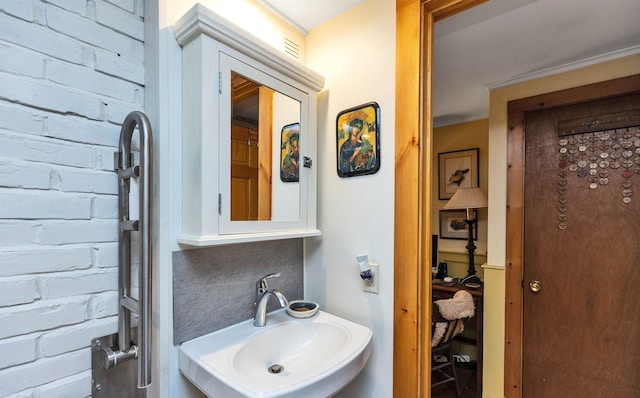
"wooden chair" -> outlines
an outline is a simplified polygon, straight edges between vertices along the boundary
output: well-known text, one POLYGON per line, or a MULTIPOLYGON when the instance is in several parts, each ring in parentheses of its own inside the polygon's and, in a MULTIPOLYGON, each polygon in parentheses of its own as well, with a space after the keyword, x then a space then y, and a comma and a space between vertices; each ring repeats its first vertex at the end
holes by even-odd
POLYGON ((474 313, 473 301, 472 296, 467 292, 462 290, 456 293, 453 298, 435 301, 433 304, 432 319, 432 348, 431 352, 432 362, 432 389, 437 386, 449 383, 454 383, 457 397, 459 398, 462 391, 462 387, 459 382, 452 350, 452 340, 464 330, 464 324, 465 320, 472 317, 474 313))

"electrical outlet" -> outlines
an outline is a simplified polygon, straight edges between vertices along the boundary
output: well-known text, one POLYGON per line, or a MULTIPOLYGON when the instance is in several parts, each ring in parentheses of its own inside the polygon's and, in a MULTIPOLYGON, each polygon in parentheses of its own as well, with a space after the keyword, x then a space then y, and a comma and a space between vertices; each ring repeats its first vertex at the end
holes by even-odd
POLYGON ((377 294, 379 293, 379 287, 378 289, 379 281, 378 283, 379 278, 379 274, 378 270, 379 270, 378 264, 370 263, 371 268, 373 272, 372 278, 363 281, 363 291, 365 292, 377 294))

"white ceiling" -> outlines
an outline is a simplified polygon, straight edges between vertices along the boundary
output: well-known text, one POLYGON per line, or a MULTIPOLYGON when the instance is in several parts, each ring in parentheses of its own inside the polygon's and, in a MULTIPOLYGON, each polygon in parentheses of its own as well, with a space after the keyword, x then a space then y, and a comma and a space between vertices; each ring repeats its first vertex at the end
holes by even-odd
POLYGON ((434 35, 435 42, 434 57, 434 125, 441 125, 487 117, 489 104, 488 88, 524 80, 536 76, 546 75, 583 64, 599 62, 633 52, 640 52, 640 0, 492 0, 468 11, 436 23, 434 35))
MULTIPOLYGON (((640 0, 492 0, 435 24, 434 79, 434 125, 438 126, 488 117, 489 88, 511 83, 621 56, 640 52, 640 0)), ((258 0, 275 8, 307 31, 355 6, 364 0, 258 0)))

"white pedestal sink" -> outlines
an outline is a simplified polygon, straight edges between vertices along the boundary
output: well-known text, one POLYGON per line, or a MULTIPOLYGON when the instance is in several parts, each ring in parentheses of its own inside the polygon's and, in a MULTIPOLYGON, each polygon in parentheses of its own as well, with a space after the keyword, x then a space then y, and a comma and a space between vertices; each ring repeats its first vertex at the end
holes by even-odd
POLYGON ((179 352, 179 369, 187 378, 209 397, 218 398, 245 397, 287 397, 324 398, 330 396, 348 384, 362 369, 370 356, 372 333, 370 329, 322 311, 312 318, 304 319, 293 318, 283 309, 268 314, 266 327, 254 327, 252 319, 183 343, 179 352))

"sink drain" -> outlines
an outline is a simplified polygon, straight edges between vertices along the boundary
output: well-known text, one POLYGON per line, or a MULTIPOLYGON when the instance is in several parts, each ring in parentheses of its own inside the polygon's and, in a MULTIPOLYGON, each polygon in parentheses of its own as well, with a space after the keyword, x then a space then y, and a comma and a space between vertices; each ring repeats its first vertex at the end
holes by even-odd
POLYGON ((284 369, 283 365, 275 364, 268 367, 268 369, 269 373, 273 374, 277 374, 281 373, 284 369))

